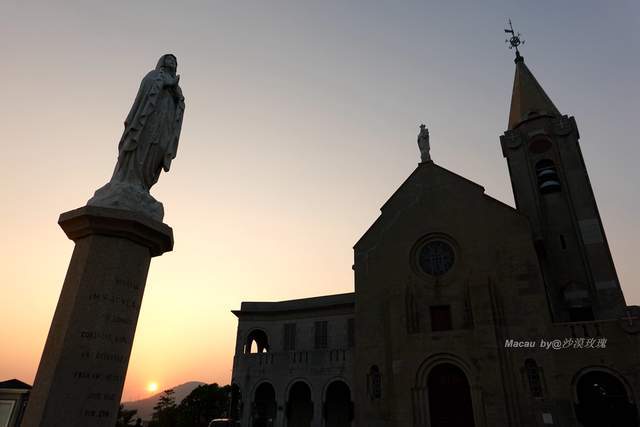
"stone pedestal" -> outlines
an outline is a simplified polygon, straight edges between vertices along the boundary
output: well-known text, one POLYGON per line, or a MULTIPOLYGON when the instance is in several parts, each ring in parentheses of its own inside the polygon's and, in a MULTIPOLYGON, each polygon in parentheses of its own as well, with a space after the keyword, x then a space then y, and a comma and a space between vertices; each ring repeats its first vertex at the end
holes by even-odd
POLYGON ((151 257, 173 250, 173 232, 169 226, 131 211, 90 206, 86 206, 60 215, 59 223, 67 236, 76 243, 36 376, 35 382, 22 427, 62 427, 99 426, 111 427, 115 425, 151 257))

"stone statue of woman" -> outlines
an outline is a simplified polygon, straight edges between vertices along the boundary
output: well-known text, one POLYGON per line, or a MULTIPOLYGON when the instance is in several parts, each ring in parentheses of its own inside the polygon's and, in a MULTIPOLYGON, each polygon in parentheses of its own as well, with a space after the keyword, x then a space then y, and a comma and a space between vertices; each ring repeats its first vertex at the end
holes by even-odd
POLYGON ((417 142, 418 142, 419 149, 421 153, 421 161, 422 163, 431 161, 430 152, 429 132, 425 125, 421 124, 417 142))
POLYGON ((118 159, 110 182, 95 192, 94 197, 88 201, 88 205, 125 209, 141 212, 160 221, 164 215, 162 204, 154 199, 148 191, 157 182, 162 169, 168 173, 172 161, 176 156, 185 105, 181 89, 179 85, 180 76, 176 75, 177 63, 176 57, 171 54, 164 54, 159 60, 155 69, 149 72, 143 79, 132 107, 125 121, 125 128, 118 146, 118 159))

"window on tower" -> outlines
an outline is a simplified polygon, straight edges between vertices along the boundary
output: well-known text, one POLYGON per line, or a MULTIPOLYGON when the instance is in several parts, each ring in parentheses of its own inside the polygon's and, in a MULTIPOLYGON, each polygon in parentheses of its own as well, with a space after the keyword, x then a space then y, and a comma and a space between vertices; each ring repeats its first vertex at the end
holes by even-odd
POLYGON ((561 247, 564 251, 565 250, 567 249, 566 238, 565 240, 564 235, 560 234, 560 241, 561 247))
POLYGON ((539 189, 542 194, 546 194, 560 191, 561 187, 557 171, 554 162, 548 159, 544 159, 536 163, 535 167, 539 189))

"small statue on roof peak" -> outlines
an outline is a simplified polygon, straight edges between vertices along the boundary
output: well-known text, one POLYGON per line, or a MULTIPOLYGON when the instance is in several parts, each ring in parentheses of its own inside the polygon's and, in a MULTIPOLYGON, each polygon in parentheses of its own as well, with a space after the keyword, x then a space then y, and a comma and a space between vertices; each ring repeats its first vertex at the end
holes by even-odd
POLYGON ((421 123, 420 127, 420 131, 417 140, 421 155, 421 161, 422 163, 426 162, 431 161, 430 152, 429 132, 425 125, 421 123))

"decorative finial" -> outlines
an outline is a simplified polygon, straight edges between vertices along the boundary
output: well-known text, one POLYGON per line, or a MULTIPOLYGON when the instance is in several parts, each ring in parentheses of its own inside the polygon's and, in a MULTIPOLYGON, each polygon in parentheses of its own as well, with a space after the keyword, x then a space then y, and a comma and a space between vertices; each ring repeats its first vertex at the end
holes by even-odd
POLYGON ((504 29, 505 33, 511 34, 511 37, 504 41, 509 44, 509 49, 514 49, 515 47, 516 53, 516 61, 522 58, 519 51, 518 46, 524 44, 525 40, 521 39, 521 34, 514 31, 510 18, 508 22, 509 24, 509 29, 504 29))
POLYGON ((429 132, 425 125, 421 124, 417 142, 421 153, 421 163, 427 162, 431 161, 430 153, 429 132))

